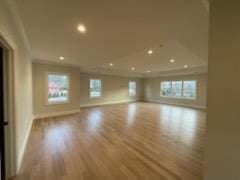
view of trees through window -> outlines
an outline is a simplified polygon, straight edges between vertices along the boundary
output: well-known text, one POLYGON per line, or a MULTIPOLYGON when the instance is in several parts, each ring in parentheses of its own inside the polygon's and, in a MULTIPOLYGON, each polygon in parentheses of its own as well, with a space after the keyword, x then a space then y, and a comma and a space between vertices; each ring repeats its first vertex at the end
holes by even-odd
POLYGON ((170 96, 171 94, 171 82, 169 81, 165 81, 161 83, 161 96, 166 97, 170 96))
POLYGON ((172 88, 171 93, 172 97, 180 98, 182 95, 182 81, 172 81, 172 88))
POLYGON ((90 97, 100 97, 101 95, 101 80, 95 79, 90 79, 90 97))
POLYGON ((184 81, 165 81, 161 82, 161 90, 160 95, 163 97, 183 98, 188 99, 196 99, 196 80, 188 80, 184 81))
POLYGON ((136 82, 134 81, 130 81, 129 84, 129 95, 132 96, 136 96, 136 82))
POLYGON ((66 75, 59 75, 49 74, 48 77, 48 101, 49 103, 60 102, 64 102, 68 101, 68 93, 69 83, 68 76, 66 75))

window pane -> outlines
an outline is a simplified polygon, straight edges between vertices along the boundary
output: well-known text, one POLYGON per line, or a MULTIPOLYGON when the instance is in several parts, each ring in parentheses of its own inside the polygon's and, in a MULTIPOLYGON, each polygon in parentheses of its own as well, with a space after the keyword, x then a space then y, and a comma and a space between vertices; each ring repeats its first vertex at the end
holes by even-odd
POLYGON ((101 80, 91 79, 90 82, 90 97, 100 97, 101 95, 101 80))
POLYGON ((183 96, 184 98, 188 98, 195 99, 196 97, 196 81, 184 81, 183 88, 183 96))
POLYGON ((186 89, 196 89, 196 81, 184 81, 184 83, 183 88, 186 89))
POLYGON ((68 86, 69 88, 68 81, 68 76, 64 75, 48 75, 48 102, 50 103, 59 102, 63 102, 68 101, 68 86))
POLYGON ((193 98, 193 100, 196 96, 196 94, 195 90, 183 90, 183 97, 186 98, 193 98))
POLYGON ((131 96, 135 96, 136 94, 136 82, 134 81, 130 81, 129 84, 129 95, 131 96))
POLYGON ((172 97, 182 97, 182 81, 172 81, 172 94, 171 92, 172 97))
POLYGON ((161 96, 170 96, 171 84, 171 82, 169 81, 163 81, 165 82, 161 82, 161 96))

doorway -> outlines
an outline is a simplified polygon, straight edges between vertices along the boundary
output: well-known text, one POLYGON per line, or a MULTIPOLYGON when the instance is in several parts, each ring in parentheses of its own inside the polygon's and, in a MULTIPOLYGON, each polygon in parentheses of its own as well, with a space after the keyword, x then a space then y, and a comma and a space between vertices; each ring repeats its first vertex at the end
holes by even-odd
POLYGON ((4 71, 3 48, 0 46, 0 82, 0 97, 1 95, 0 104, 0 156, 1 154, 0 159, 1 177, 2 180, 5 180, 6 178, 6 164, 5 141, 5 126, 9 125, 5 118, 4 111, 4 75, 4 71))
POLYGON ((1 95, 0 102, 0 174, 1 180, 8 179, 12 177, 16 174, 16 155, 15 140, 14 117, 15 113, 14 108, 14 95, 13 91, 14 87, 13 60, 13 51, 1 35, 0 37, 0 97, 1 95))

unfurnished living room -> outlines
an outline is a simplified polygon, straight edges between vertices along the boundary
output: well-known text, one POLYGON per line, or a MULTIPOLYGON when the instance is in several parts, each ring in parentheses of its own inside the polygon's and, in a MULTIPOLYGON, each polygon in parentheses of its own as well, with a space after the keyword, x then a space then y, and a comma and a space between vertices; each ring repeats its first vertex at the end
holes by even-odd
POLYGON ((239 107, 240 101, 240 63, 239 59, 240 53, 240 2, 233 0, 88 0, 0 0, 0 27, 1 93, 0 143, 1 157, 0 161, 1 180, 156 180, 240 180, 240 111, 239 107))

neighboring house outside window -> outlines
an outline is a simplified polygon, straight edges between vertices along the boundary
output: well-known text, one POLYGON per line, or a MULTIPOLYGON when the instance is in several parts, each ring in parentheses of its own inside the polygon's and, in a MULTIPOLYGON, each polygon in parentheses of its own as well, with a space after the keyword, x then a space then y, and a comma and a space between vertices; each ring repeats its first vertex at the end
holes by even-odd
POLYGON ((61 103, 65 103, 69 101, 69 76, 65 74, 49 73, 48 72, 47 79, 47 92, 48 90, 47 100, 48 104, 61 103))

